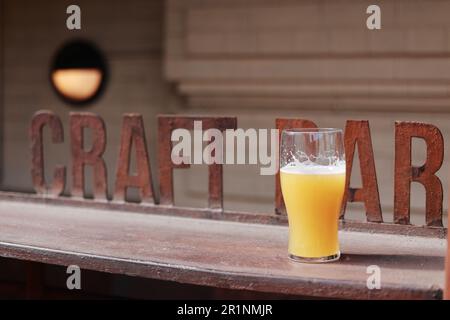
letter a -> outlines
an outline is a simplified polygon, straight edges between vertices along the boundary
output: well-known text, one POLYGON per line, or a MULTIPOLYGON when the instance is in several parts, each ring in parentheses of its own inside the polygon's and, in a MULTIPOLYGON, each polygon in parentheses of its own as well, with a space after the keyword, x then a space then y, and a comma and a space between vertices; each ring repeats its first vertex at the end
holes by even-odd
POLYGON ((72 274, 67 278, 66 285, 69 290, 71 290, 75 289, 80 290, 81 288, 81 271, 78 265, 69 265, 66 271, 67 274, 72 274))
POLYGON ((367 267, 366 272, 369 275, 366 282, 366 285, 369 290, 377 289, 381 289, 381 270, 379 266, 375 265, 371 265, 367 267))
POLYGON ((368 5, 366 12, 367 14, 371 14, 367 19, 366 24, 368 29, 370 30, 381 29, 381 10, 379 6, 377 5, 370 5, 369 7, 368 5))
POLYGON ((66 25, 69 30, 73 30, 75 29, 80 30, 81 28, 81 10, 79 6, 77 5, 69 5, 67 8, 66 13, 71 15, 67 18, 66 23, 66 25))

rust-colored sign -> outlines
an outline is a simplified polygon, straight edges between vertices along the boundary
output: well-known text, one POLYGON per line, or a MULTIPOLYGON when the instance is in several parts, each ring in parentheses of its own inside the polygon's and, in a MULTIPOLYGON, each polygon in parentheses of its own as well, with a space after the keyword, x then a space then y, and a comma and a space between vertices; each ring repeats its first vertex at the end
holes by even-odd
POLYGON ((360 121, 355 121, 349 120, 346 125, 344 139, 346 158, 346 190, 344 198, 341 218, 343 220, 347 202, 363 202, 365 206, 367 221, 372 222, 381 222, 383 221, 378 188, 376 172, 371 138, 369 124, 368 120, 360 121), (351 188, 350 183, 356 145, 358 148, 359 162, 362 181, 362 188, 351 188))
MULTIPOLYGON (((214 128, 223 131, 227 129, 236 129, 238 120, 234 117, 204 117, 186 116, 188 117, 166 115, 168 116, 158 116, 159 164, 160 205, 174 205, 173 180, 173 168, 188 168, 190 164, 179 164, 177 165, 172 162, 171 155, 172 147, 171 134, 174 129, 181 128, 189 130, 194 130, 194 121, 201 121, 203 129, 206 130, 214 128)), ((209 166, 209 195, 208 204, 210 209, 223 209, 223 169, 222 164, 214 163, 209 166)))
MULTIPOLYGON (((237 128, 237 119, 233 117, 207 117, 163 115, 158 117, 158 142, 159 178, 159 201, 155 200, 152 175, 142 115, 131 113, 123 116, 121 141, 116 170, 114 197, 115 202, 127 202, 126 196, 128 188, 138 188, 142 202, 154 205, 158 203, 165 207, 174 207, 173 168, 189 168, 189 163, 174 163, 172 157, 172 132, 176 129, 194 130, 195 121, 201 121, 203 130, 216 129, 220 132, 237 128), (136 158, 136 175, 130 174, 130 162, 133 145, 136 158)), ((442 135, 436 127, 429 124, 410 122, 395 122, 395 170, 394 223, 399 224, 410 224, 410 188, 412 182, 420 182, 426 189, 426 225, 442 227, 442 185, 436 174, 442 164, 444 152, 444 144, 442 135), (427 148, 427 159, 423 166, 415 167, 411 165, 411 138, 419 138, 425 141, 427 148)), ((383 223, 369 123, 367 120, 349 120, 346 125, 344 141, 347 160, 346 171, 346 191, 341 218, 344 217, 347 202, 363 202, 366 209, 366 217, 369 222, 383 223), (362 188, 352 188, 350 182, 356 147, 358 151, 362 183, 362 188)), ((71 196, 85 197, 84 171, 86 166, 93 167, 94 199, 107 200, 107 172, 103 154, 107 145, 105 124, 99 116, 92 113, 70 113, 71 172, 72 176, 71 196), (90 130, 92 139, 90 149, 86 150, 84 138, 84 130, 90 130)), ((32 163, 31 171, 33 184, 36 193, 43 196, 56 197, 63 193, 66 182, 66 167, 60 164, 54 169, 53 178, 50 184, 45 183, 43 145, 43 129, 47 126, 51 133, 52 143, 59 144, 64 142, 64 132, 62 122, 57 115, 49 111, 39 111, 33 117, 30 128, 32 163)), ((223 212, 223 174, 222 163, 209 163, 209 190, 208 209, 223 212)), ((316 123, 305 119, 276 119, 276 128, 280 131, 290 128, 316 128, 316 123)), ((275 218, 281 221, 286 212, 281 192, 278 172, 275 178, 275 218)), ((240 215, 234 214, 235 219, 240 215)))
POLYGON ((33 185, 36 193, 51 196, 60 196, 64 190, 66 178, 66 170, 65 166, 58 166, 54 171, 53 180, 51 186, 49 186, 45 183, 44 166, 43 135, 43 129, 46 125, 51 130, 52 143, 61 143, 64 141, 63 126, 59 117, 51 111, 39 111, 34 116, 29 131, 31 143, 32 162, 31 173, 33 185))
POLYGON ((114 199, 125 201, 127 189, 131 187, 138 188, 142 202, 155 203, 154 199, 154 195, 150 165, 143 120, 141 114, 125 114, 123 117, 123 122, 120 149, 118 162, 116 170, 116 179, 115 184, 114 199), (129 175, 132 146, 134 145, 136 154, 137 175, 129 175))
POLYGON ((72 167, 72 196, 83 197, 85 194, 85 179, 84 170, 87 165, 92 166, 93 170, 94 190, 94 197, 100 199, 107 199, 107 176, 106 165, 102 157, 106 147, 106 129, 103 120, 96 114, 84 112, 85 113, 70 113, 70 119, 71 141, 72 167), (84 134, 84 129, 90 130, 92 134, 92 146, 89 151, 85 151, 84 134))
POLYGON ((424 186, 426 193, 426 225, 431 226, 442 226, 442 213, 443 191, 440 179, 435 175, 442 165, 444 154, 444 144, 443 137, 439 129, 433 125, 415 122, 395 122, 395 149, 394 216, 395 223, 402 224, 410 224, 410 194, 411 182, 419 182, 424 186), (425 141, 427 148, 426 162, 421 167, 414 167, 411 163, 411 141, 413 137, 420 138, 425 141))

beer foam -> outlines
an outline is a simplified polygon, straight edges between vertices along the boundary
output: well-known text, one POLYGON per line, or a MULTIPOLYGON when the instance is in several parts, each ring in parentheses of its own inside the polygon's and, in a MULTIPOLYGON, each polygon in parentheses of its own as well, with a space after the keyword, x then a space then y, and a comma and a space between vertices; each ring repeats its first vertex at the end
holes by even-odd
POLYGON ((319 165, 306 161, 304 162, 292 162, 281 168, 280 171, 284 173, 295 174, 321 175, 330 174, 345 174, 346 170, 345 162, 343 161, 338 162, 336 165, 327 166, 323 165, 319 165))

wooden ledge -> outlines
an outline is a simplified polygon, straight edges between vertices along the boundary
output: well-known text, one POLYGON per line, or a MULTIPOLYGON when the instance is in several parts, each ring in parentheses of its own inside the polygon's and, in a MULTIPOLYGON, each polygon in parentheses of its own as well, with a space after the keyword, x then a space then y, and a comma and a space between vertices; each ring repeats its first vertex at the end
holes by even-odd
POLYGON ((85 269, 193 284, 219 287, 322 297, 345 298, 360 298, 441 299, 444 280, 445 239, 387 234, 367 233, 345 230, 340 232, 342 257, 338 263, 324 264, 298 264, 287 260, 287 227, 179 217, 125 212, 17 201, 2 199, 0 203, 0 256, 66 266, 74 263, 85 269), (378 265, 381 269, 381 290, 368 290, 366 286, 367 277, 366 268, 370 265, 378 265))

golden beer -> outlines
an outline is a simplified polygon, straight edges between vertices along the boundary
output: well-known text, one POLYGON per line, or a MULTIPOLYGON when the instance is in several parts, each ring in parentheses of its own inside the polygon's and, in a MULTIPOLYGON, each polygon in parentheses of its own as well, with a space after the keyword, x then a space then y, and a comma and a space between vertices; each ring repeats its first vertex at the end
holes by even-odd
POLYGON ((291 259, 301 262, 327 262, 339 259, 340 255, 338 236, 338 223, 345 187, 346 174, 345 155, 342 130, 331 128, 301 128, 283 130, 281 139, 280 154, 280 176, 281 188, 287 212, 289 225, 289 239, 288 252, 291 259))
POLYGON ((338 221, 345 185, 345 165, 333 167, 310 165, 312 166, 288 165, 281 169, 281 187, 288 215, 289 225, 289 255, 307 258, 316 258, 334 256, 339 256, 338 226, 338 221))

